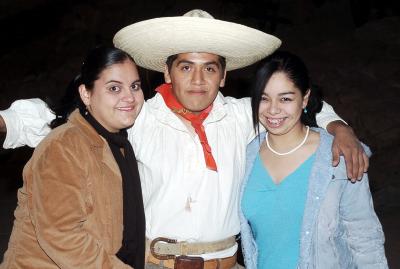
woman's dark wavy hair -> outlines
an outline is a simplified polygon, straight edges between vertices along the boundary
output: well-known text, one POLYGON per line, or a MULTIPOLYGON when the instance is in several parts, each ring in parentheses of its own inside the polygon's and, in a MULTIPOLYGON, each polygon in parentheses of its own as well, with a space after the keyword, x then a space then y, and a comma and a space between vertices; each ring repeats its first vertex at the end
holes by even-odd
POLYGON ((313 126, 317 126, 315 117, 317 113, 321 111, 322 105, 322 90, 316 86, 311 84, 308 71, 303 61, 298 56, 286 51, 277 51, 260 62, 257 69, 255 79, 252 87, 251 100, 252 110, 253 126, 256 133, 259 133, 259 108, 262 95, 267 84, 272 75, 276 72, 283 72, 294 84, 301 92, 302 96, 304 96, 309 88, 311 90, 308 103, 306 107, 307 113, 302 112, 301 118, 301 122, 306 125, 313 126))
POLYGON ((118 48, 106 46, 99 46, 90 50, 86 56, 82 65, 80 73, 69 83, 62 98, 57 103, 48 105, 56 116, 56 118, 50 123, 50 127, 54 128, 66 122, 69 116, 76 108, 85 109, 85 106, 80 97, 78 88, 81 84, 85 85, 86 89, 91 90, 93 89, 95 81, 99 78, 101 72, 107 68, 114 64, 121 63, 128 59, 134 62, 131 56, 118 48))

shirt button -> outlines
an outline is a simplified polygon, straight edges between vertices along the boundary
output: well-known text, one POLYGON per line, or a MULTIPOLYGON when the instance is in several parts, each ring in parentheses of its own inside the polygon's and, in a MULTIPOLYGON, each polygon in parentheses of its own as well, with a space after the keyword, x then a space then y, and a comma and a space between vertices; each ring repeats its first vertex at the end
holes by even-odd
POLYGON ((319 196, 316 196, 315 199, 318 200, 319 200, 319 196))
POLYGON ((311 232, 308 231, 306 231, 306 235, 307 235, 311 232))

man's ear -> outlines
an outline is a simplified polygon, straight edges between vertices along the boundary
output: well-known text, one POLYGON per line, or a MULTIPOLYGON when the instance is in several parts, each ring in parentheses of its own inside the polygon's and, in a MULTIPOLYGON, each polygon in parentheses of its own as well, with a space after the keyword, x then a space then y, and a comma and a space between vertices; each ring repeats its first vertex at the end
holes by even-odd
POLYGON ((223 77, 221 81, 220 82, 219 87, 221 87, 221 88, 225 86, 226 74, 227 73, 226 70, 224 70, 223 77))
POLYGON ((165 83, 171 83, 171 78, 169 72, 168 67, 165 63, 164 70, 164 77, 165 83))
POLYGON ((80 97, 83 102, 86 106, 90 106, 90 99, 91 95, 90 93, 86 88, 84 84, 81 84, 79 87, 79 91, 80 97))

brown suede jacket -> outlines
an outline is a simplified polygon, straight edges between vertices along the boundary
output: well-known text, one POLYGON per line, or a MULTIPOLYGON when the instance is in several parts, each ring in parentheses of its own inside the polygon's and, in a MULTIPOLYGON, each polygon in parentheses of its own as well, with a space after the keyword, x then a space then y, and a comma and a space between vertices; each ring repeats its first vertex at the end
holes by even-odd
POLYGON ((53 268, 66 268, 70 269, 83 268, 87 269, 112 268, 132 268, 119 260, 115 255, 121 246, 122 240, 123 224, 122 185, 120 172, 106 141, 91 127, 78 111, 74 111, 67 123, 54 130, 42 141, 25 167, 23 174, 24 182, 23 186, 18 192, 18 205, 15 211, 15 221, 8 248, 0 268, 38 268, 42 269, 53 268))

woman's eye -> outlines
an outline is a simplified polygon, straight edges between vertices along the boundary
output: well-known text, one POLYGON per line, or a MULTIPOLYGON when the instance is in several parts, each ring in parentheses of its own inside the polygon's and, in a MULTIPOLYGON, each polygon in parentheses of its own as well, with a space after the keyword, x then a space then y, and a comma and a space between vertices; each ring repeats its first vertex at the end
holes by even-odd
POLYGON ((261 101, 268 101, 268 98, 263 96, 261 97, 261 101))
POLYGON ((111 86, 109 89, 110 91, 115 92, 119 92, 121 90, 119 86, 111 86))
POLYGON ((140 90, 141 89, 141 85, 139 84, 133 84, 131 87, 132 90, 135 91, 140 90))
POLYGON ((287 97, 283 97, 281 100, 284 102, 288 102, 292 101, 292 99, 287 97))

